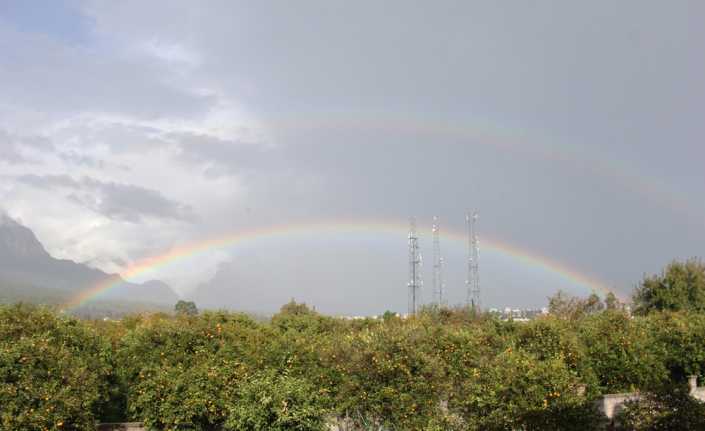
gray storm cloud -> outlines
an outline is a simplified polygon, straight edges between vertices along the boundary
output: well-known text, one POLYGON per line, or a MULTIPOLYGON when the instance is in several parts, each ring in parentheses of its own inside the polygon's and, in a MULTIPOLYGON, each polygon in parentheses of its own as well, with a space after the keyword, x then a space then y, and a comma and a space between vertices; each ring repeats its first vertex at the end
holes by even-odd
MULTIPOLYGON (((671 259, 702 255, 705 236, 704 174, 705 98, 704 3, 684 0, 665 4, 634 1, 574 3, 543 1, 512 5, 486 1, 396 2, 208 2, 56 2, 44 11, 27 11, 22 2, 0 9, 0 81, 8 83, 0 94, 0 196, 7 211, 41 232, 47 247, 94 262, 134 262, 177 245, 249 229, 314 220, 406 220, 410 214, 427 221, 437 214, 453 229, 463 231, 463 212, 476 207, 482 212, 481 233, 531 251, 596 278, 626 294, 644 273, 656 272, 671 259)), ((405 309, 405 245, 347 238, 343 260, 331 258, 332 251, 314 240, 280 243, 301 258, 291 262, 271 250, 226 250, 201 257, 195 270, 174 267, 160 275, 186 293, 202 286, 197 298, 248 308, 243 292, 267 290, 271 295, 251 306, 269 307, 296 294, 333 312, 379 311, 375 293, 392 309, 405 309), (286 280, 295 280, 296 286, 282 290, 286 280), (355 290, 354 301, 338 301, 355 290)), ((487 305, 540 305, 556 288, 580 289, 547 275, 537 276, 520 261, 497 261, 490 255, 481 270, 487 305)), ((450 279, 462 290, 462 250, 449 250, 450 279)))
POLYGON ((16 179, 20 182, 41 189, 66 189, 70 192, 65 196, 69 200, 107 217, 138 223, 145 217, 152 217, 188 221, 193 219, 194 215, 190 207, 168 199, 157 191, 133 185, 102 181, 88 177, 76 179, 68 175, 46 175, 42 176, 27 174, 16 179))

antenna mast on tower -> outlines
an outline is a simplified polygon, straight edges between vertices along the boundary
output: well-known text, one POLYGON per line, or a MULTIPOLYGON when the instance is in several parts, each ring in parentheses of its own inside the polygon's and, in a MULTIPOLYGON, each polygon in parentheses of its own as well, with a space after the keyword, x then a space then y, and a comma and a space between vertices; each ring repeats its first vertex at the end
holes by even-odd
POLYGON ((445 284, 443 276, 443 267, 444 261, 440 251, 440 238, 439 240, 440 233, 439 218, 434 215, 433 220, 432 235, 433 233, 433 302, 439 307, 444 306, 446 302, 444 296, 445 284))
POLYGON ((480 300, 479 265, 479 242, 476 229, 476 224, 478 217, 477 212, 466 214, 466 220, 468 248, 468 273, 466 282, 467 292, 467 305, 477 312, 481 311, 480 300))
POLYGON ((422 259, 419 244, 419 239, 416 232, 416 223, 415 218, 411 217, 410 220, 410 226, 408 238, 409 258, 409 268, 408 297, 409 314, 411 315, 415 314, 420 303, 420 292, 423 282, 422 283, 421 270, 422 259))

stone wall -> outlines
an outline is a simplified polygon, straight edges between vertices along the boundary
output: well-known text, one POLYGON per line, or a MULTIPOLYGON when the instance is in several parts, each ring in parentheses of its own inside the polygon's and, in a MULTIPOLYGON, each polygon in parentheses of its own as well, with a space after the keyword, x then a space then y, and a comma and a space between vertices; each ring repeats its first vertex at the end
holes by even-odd
POLYGON ((637 393, 621 393, 617 394, 608 394, 604 395, 599 399, 597 401, 598 408, 609 420, 613 419, 620 410, 625 402, 632 400, 638 400, 641 396, 637 393))
MULTIPOLYGON (((130 423, 105 423, 97 425, 97 431, 147 431, 147 428, 142 425, 144 424, 137 422, 132 422, 130 423)), ((344 424, 337 425, 335 424, 329 424, 328 426, 330 431, 343 431, 347 429, 344 424)))
MULTIPOLYGON (((625 402, 632 400, 637 400, 642 396, 636 392, 628 393, 608 394, 604 395, 596 401, 597 407, 608 419, 612 420, 623 406, 625 402)), ((142 423, 107 423, 98 425, 97 431, 147 431, 142 423)), ((705 387, 697 387, 697 376, 689 376, 690 395, 695 398, 705 402, 705 387)), ((329 429, 334 430, 345 429, 344 425, 342 426, 331 424, 329 429)), ((585 393, 585 388, 581 387, 577 389, 579 393, 585 393)))
POLYGON ((105 423, 97 425, 97 431, 146 431, 146 429, 142 423, 133 422, 131 423, 105 423))
POLYGON ((705 401, 705 387, 697 387, 697 376, 690 376, 689 378, 690 394, 695 398, 701 401, 705 401))
MULTIPOLYGON (((641 397, 639 393, 635 392, 630 393, 607 394, 597 400, 597 404, 600 411, 610 420, 619 412, 625 402, 631 400, 637 400, 641 397)), ((690 389, 690 395, 697 399, 705 402, 705 387, 697 387, 697 376, 690 376, 688 381, 690 389)))

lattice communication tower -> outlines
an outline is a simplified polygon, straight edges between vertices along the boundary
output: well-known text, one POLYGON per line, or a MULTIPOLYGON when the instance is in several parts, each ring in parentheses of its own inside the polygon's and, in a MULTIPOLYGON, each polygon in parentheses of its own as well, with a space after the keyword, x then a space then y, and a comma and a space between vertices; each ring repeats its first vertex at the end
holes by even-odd
POLYGON ((408 298, 408 311, 411 316, 416 313, 420 304, 420 294, 423 284, 421 272, 422 258, 419 246, 419 239, 416 230, 416 222, 413 216, 410 220, 410 225, 408 237, 409 267, 408 298))
POLYGON ((466 214, 467 242, 468 253, 467 264, 467 278, 466 282, 467 292, 467 305, 478 313, 481 309, 480 294, 479 267, 479 242, 476 225, 478 218, 477 212, 466 214))
POLYGON ((444 260, 441 254, 440 245, 440 225, 438 216, 434 216, 432 229, 433 241, 433 302, 436 306, 441 307, 447 305, 447 301, 445 297, 445 281, 443 275, 444 260))

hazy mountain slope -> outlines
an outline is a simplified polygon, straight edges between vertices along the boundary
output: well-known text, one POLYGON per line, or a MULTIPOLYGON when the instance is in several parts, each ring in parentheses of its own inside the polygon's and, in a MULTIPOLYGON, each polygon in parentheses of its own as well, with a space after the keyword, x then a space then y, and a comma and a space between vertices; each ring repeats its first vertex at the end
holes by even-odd
POLYGON ((159 281, 152 281, 142 284, 129 283, 116 276, 70 260, 55 259, 47 252, 31 230, 12 219, 0 211, 0 279, 5 283, 0 283, 0 291, 5 284, 5 291, 11 286, 16 295, 19 286, 28 291, 19 296, 32 296, 32 289, 36 290, 37 295, 48 296, 46 290, 53 289, 65 292, 57 295, 59 297, 72 297, 84 290, 93 288, 101 283, 113 286, 100 296, 99 299, 114 300, 122 300, 173 305, 179 298, 168 285, 159 281))

